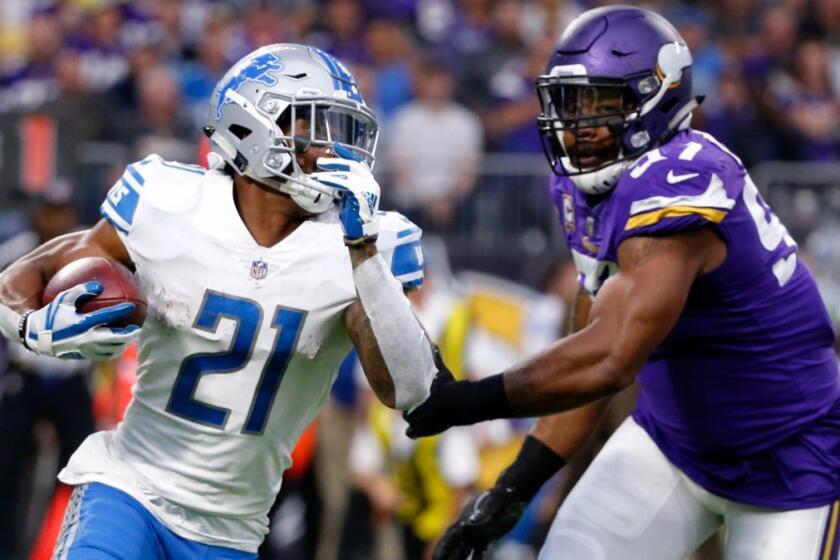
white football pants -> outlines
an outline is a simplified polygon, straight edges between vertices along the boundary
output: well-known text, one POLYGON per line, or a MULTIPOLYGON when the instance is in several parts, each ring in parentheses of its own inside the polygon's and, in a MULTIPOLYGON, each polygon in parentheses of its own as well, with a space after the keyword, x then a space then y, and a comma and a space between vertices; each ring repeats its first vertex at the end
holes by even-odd
POLYGON ((726 525, 725 560, 834 560, 838 558, 840 502, 812 509, 784 511, 749 506, 716 496, 701 488, 670 463, 647 434, 631 417, 627 419, 611 437, 564 502, 557 514, 539 556, 539 560, 680 560, 688 555, 722 525, 726 525))

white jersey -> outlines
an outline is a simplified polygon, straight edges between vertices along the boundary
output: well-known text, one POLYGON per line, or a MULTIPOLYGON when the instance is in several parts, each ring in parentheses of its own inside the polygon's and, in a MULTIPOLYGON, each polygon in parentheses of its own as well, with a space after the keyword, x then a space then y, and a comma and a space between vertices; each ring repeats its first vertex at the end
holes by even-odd
MULTIPOLYGON (((113 431, 94 434, 85 441, 58 477, 67 484, 101 481, 133 495, 175 533, 198 542, 255 552, 267 532, 267 514, 279 490, 282 474, 291 464, 290 454, 299 437, 326 402, 339 365, 352 347, 343 320, 345 310, 356 298, 351 264, 335 210, 311 218, 272 248, 260 247, 252 238, 235 208, 231 178, 220 172, 168 162, 154 156, 129 166, 102 205, 102 215, 115 226, 136 267, 136 275, 148 299, 149 311, 140 336, 138 380, 123 422, 113 431)), ((419 228, 397 213, 382 213, 378 248, 404 286, 420 285, 423 275, 419 228)))

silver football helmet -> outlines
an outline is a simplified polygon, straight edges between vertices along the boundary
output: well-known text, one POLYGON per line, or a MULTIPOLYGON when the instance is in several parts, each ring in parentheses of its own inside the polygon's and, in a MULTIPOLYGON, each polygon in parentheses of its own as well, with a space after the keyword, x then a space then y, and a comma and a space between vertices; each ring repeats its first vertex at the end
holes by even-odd
POLYGON ((237 62, 217 84, 210 102, 209 126, 205 127, 213 151, 237 172, 270 187, 290 195, 299 206, 308 212, 319 213, 328 209, 333 201, 329 190, 307 176, 300 167, 295 156, 312 146, 330 146, 339 143, 350 149, 358 158, 373 167, 379 129, 375 116, 363 100, 354 77, 340 61, 317 48, 294 44, 273 44, 258 49, 237 62), (309 124, 305 127, 299 126, 300 118, 309 124))

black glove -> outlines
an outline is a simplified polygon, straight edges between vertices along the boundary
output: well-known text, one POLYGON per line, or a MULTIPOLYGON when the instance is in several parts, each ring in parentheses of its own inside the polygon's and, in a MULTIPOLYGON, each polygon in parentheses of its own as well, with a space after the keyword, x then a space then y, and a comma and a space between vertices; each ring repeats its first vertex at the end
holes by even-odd
POLYGON ((489 544, 505 535, 516 525, 526 505, 545 482, 565 464, 565 460, 535 437, 528 435, 515 461, 501 475, 493 487, 468 504, 454 524, 444 534, 433 552, 433 560, 465 560, 472 554, 473 560, 479 560, 483 558, 489 544))
POLYGON ((528 501, 523 500, 515 488, 497 484, 494 487, 472 500, 464 509, 455 523, 449 527, 437 545, 432 556, 433 560, 465 560, 472 555, 472 560, 480 560, 484 557, 489 544, 505 535, 516 525, 528 501))
POLYGON ((495 375, 476 382, 470 381, 456 381, 443 362, 438 347, 433 347, 433 353, 438 372, 430 388, 430 395, 425 401, 411 411, 403 415, 409 426, 405 433, 412 438, 434 435, 454 426, 471 424, 488 419, 505 417, 510 411, 501 375, 495 375))

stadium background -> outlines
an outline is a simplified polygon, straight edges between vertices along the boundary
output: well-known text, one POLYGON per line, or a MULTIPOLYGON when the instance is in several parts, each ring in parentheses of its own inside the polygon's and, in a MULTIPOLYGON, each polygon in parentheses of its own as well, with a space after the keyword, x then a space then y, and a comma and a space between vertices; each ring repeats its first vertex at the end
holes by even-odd
MULTIPOLYGON (((96 221, 100 200, 126 164, 153 152, 178 161, 201 163, 207 147, 200 134, 211 89, 231 63, 257 46, 278 41, 315 44, 349 64, 382 125, 376 171, 383 188, 383 207, 398 207, 425 228, 428 284, 414 303, 458 375, 482 377, 537 350, 561 334, 575 280, 546 188, 548 173, 534 123, 538 108, 531 83, 543 69, 555 39, 574 15, 603 2, 580 0, 276 0, 272 1, 152 0, 4 0, 0 5, 0 269, 37 241, 96 221)), ((717 136, 744 160, 765 197, 789 228, 815 272, 833 317, 840 309, 840 99, 840 0, 708 0, 692 2, 656 1, 640 3, 665 15, 679 28, 693 52, 695 92, 707 95, 692 124, 717 136)), ((486 487, 511 457, 528 423, 495 422, 416 446, 400 438, 400 419, 373 405, 349 358, 326 412, 298 448, 296 464, 284 487, 263 558, 420 558, 472 489, 486 487)), ((45 558, 67 489, 52 490, 56 466, 85 431, 114 425, 129 397, 133 373, 132 357, 101 367, 64 370, 5 348, 0 357, 0 558, 45 558), (65 420, 89 415, 88 423, 65 420)), ((496 557, 529 558, 580 465, 575 465, 550 484, 496 557)), ((632 393, 615 409, 613 426, 632 403, 632 393)), ((718 558, 714 541, 699 556, 718 558)))

